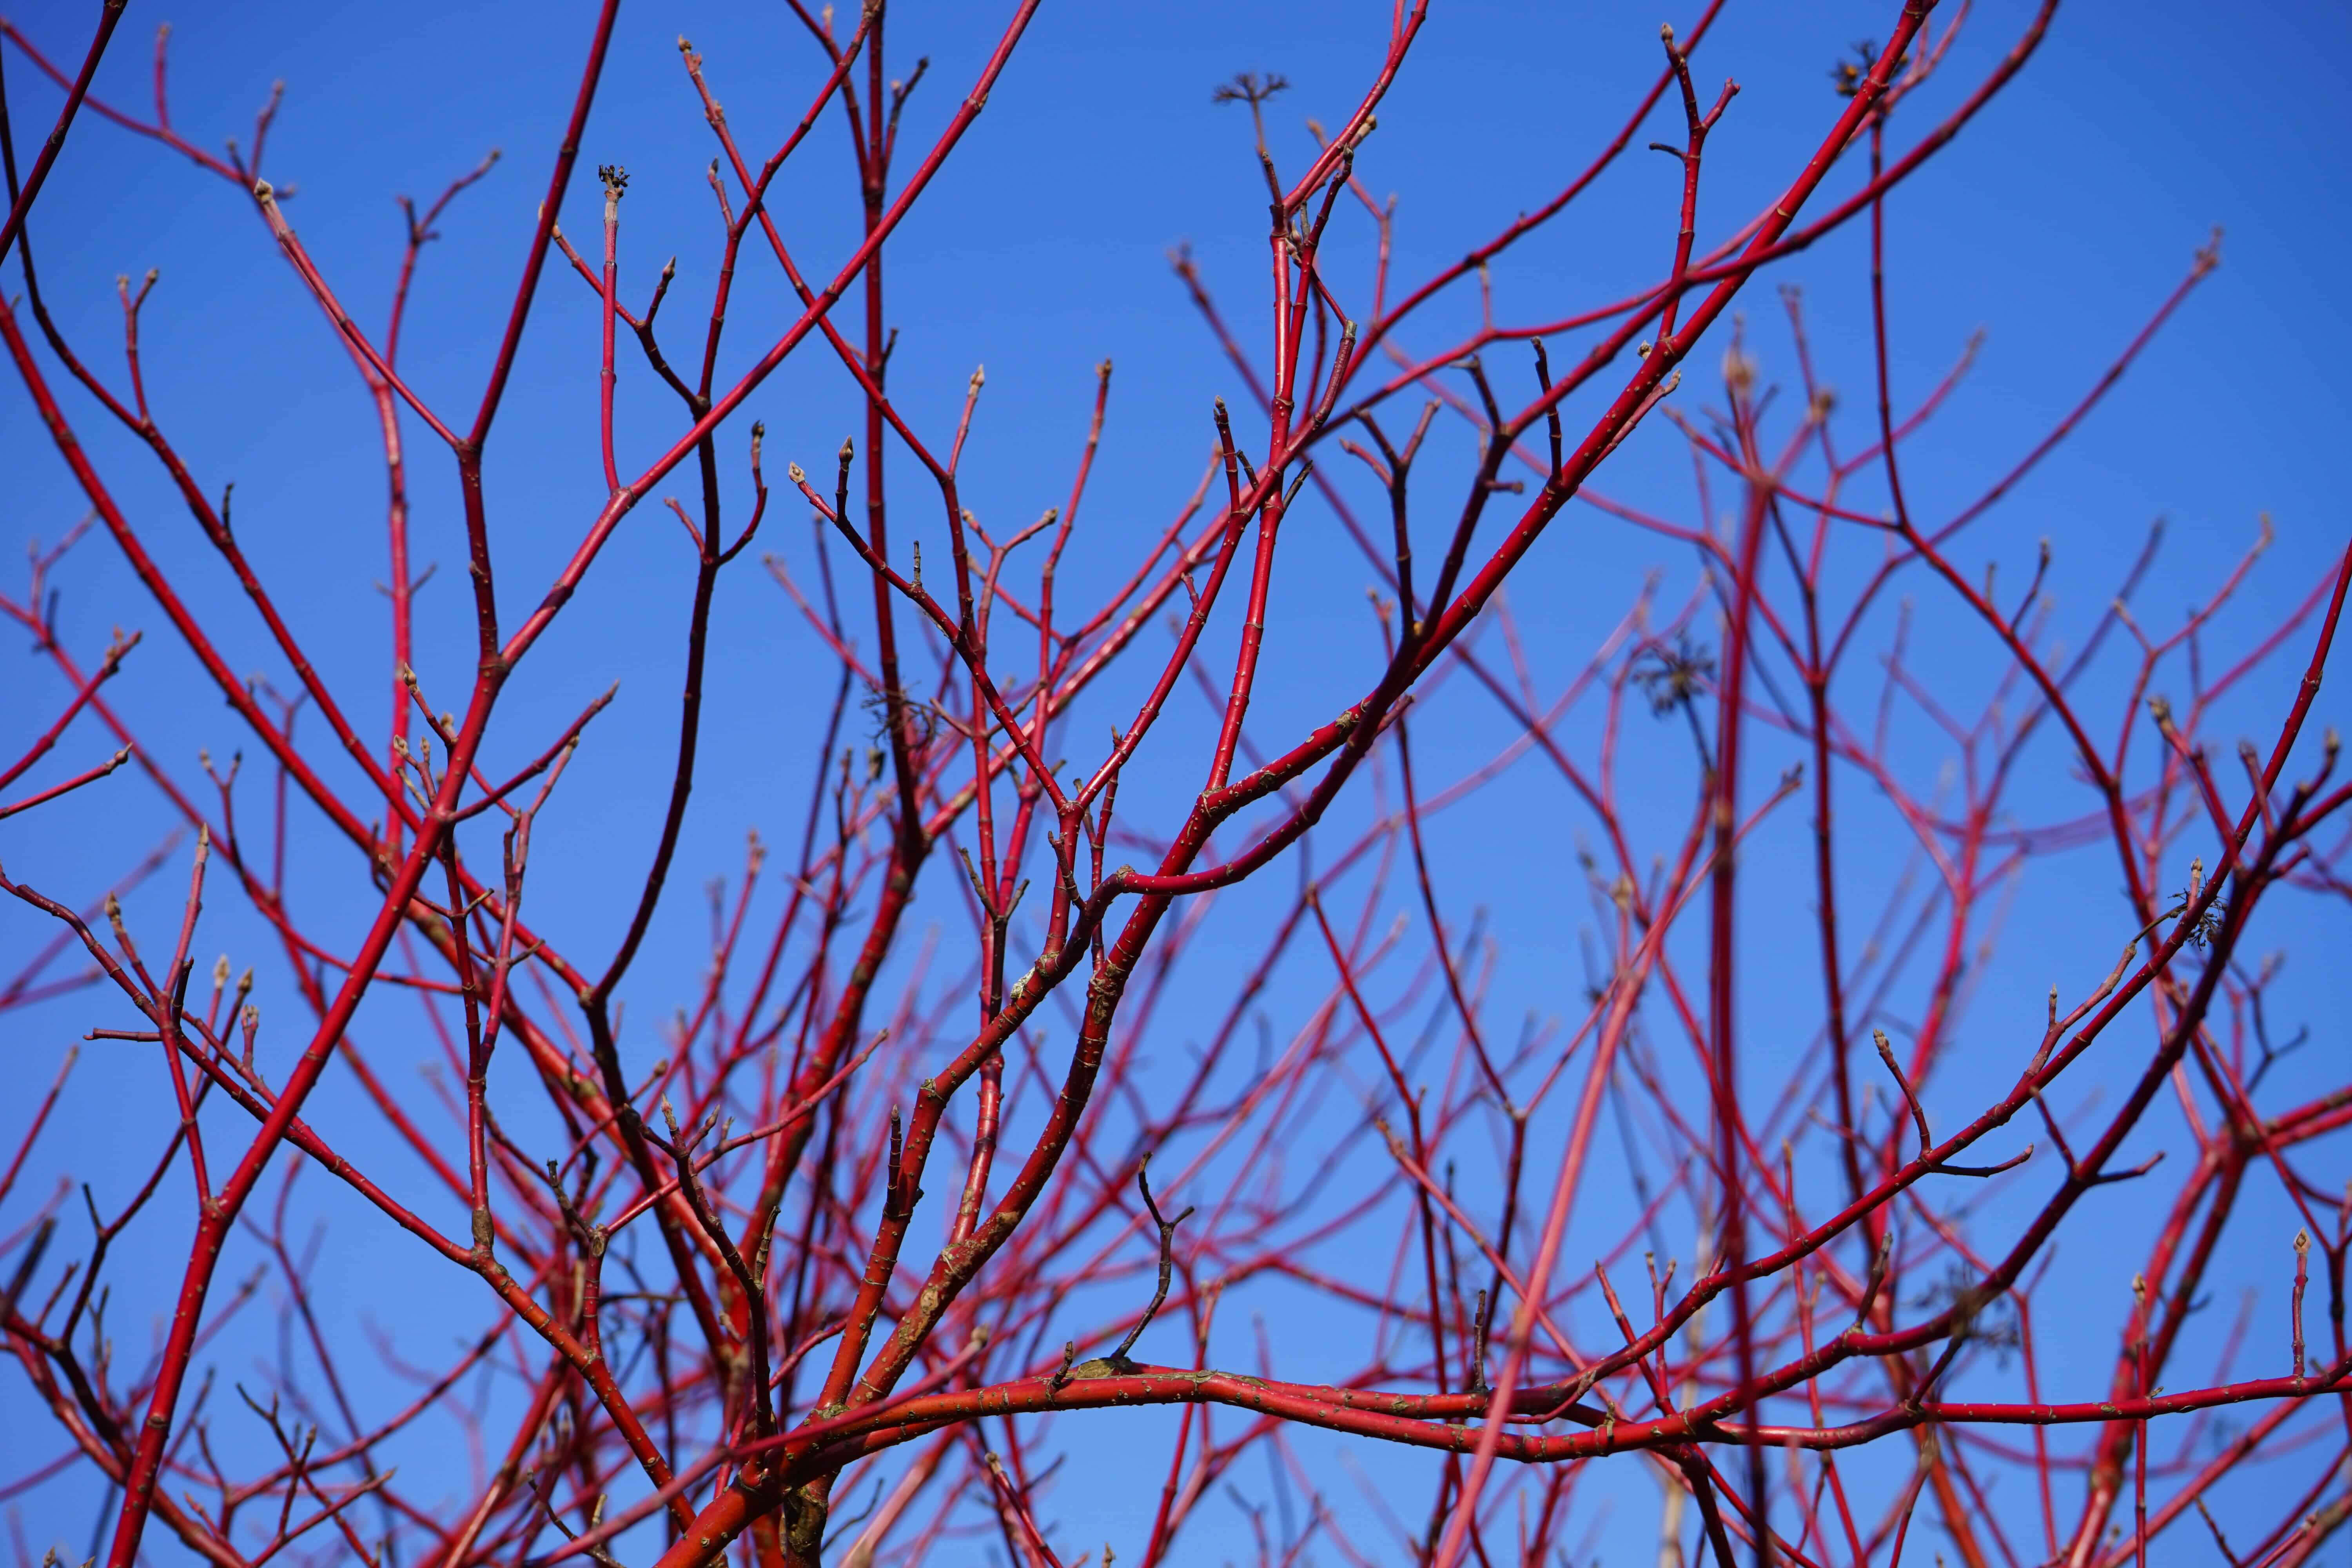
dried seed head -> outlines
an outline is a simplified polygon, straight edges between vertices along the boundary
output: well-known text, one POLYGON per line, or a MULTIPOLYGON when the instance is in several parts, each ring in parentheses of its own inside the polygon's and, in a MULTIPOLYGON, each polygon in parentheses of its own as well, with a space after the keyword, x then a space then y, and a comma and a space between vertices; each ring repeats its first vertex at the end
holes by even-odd
POLYGON ((1757 374, 1755 363, 1736 342, 1725 353, 1722 363, 1722 373, 1727 388, 1735 395, 1744 395, 1754 387, 1757 374))

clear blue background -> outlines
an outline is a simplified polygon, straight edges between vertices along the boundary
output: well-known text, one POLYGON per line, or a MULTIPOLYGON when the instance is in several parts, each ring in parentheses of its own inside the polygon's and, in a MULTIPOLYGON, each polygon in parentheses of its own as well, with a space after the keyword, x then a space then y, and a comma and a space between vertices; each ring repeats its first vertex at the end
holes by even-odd
MULTIPOLYGON (((1969 541, 1966 563, 1998 556, 2014 593, 2048 534, 2076 637, 2118 578, 2151 520, 2171 538, 2141 603, 2152 626, 2184 606, 2272 516, 2280 535, 2215 640, 2237 647, 2309 591, 2345 538, 2340 458, 2351 324, 2341 266, 2352 12, 2328 5, 2081 5, 2063 10, 2039 57, 1891 205, 1895 383, 1916 397, 1981 325, 1990 334, 1973 375, 1906 469, 1928 515, 1971 496, 2041 435, 2134 332, 2217 223, 2223 263, 2084 430, 1969 541)), ((984 520, 1008 525, 1062 500, 1092 395, 1092 365, 1117 363, 1110 419, 1072 574, 1108 580, 1190 490, 1212 395, 1244 400, 1170 271, 1166 253, 1188 241, 1254 350, 1265 211, 1241 112, 1208 100, 1239 68, 1276 70, 1294 84, 1271 111, 1286 166, 1298 167, 1306 116, 1339 120, 1376 61, 1389 8, 1384 5, 1046 5, 962 148, 895 245, 893 387, 920 429, 951 421, 971 366, 989 367, 967 495, 984 520)), ((253 217, 225 183, 86 116, 37 215, 33 236, 52 309, 84 352, 113 375, 115 275, 162 268, 142 326, 149 393, 175 442, 211 491, 236 486, 236 528, 304 641, 372 732, 386 698, 382 484, 373 413, 342 353, 253 217)), ((207 146, 248 126, 274 79, 289 85, 264 173, 299 185, 286 209, 312 253, 362 321, 381 319, 399 238, 395 193, 426 198, 495 145, 506 160, 442 222, 412 302, 403 364, 446 415, 469 410, 500 324, 587 33, 586 7, 248 4, 172 18, 174 121, 207 146)), ((1656 66, 1655 13, 1616 5, 1438 4, 1359 167, 1374 190, 1401 193, 1396 278, 1408 284, 1545 197, 1613 130, 1656 66)), ((501 717, 520 755, 593 693, 624 680, 542 842, 536 899, 571 949, 608 952, 649 847, 669 742, 689 561, 670 523, 642 508, 518 682, 501 717)), ((588 169, 620 163, 632 174, 625 209, 624 291, 640 302, 661 259, 680 257, 667 312, 675 353, 707 297, 716 223, 701 171, 715 151, 677 59, 684 32, 703 56, 747 151, 772 144, 817 80, 814 52, 780 6, 625 6, 566 213, 583 239, 594 229, 588 169)), ((747 826, 796 840, 814 703, 832 684, 806 678, 813 646, 755 567, 722 586, 709 747, 671 905, 625 993, 647 1018, 686 992, 706 957, 697 888, 738 868, 747 826)), ((553 270, 508 398, 488 466, 509 621, 534 601, 602 496, 593 443, 593 311, 573 279, 553 270)), ((1455 923, 1486 906, 1502 944, 1489 1017, 1576 1012, 1581 980, 1570 854, 1590 826, 1552 781, 1527 766, 1435 831, 1455 923)), ((1884 35, 1891 4, 1736 4, 1704 43, 1702 87, 1736 75, 1744 89, 1709 148, 1702 237, 1745 217, 1785 180, 1833 111, 1827 68, 1855 39, 1884 35)), ((1931 1108, 2007 1080, 2043 988, 2102 972, 2124 930, 2109 851, 2062 859, 2016 905, 1970 1025, 1989 1042, 1980 1082, 1963 1066, 1932 1088, 1931 1108)), ((1672 165, 1635 153, 1495 273, 1498 310, 1511 318, 1564 313, 1627 292, 1659 271, 1671 238, 1672 165)), ((147 632, 115 694, 151 748, 199 781, 193 762, 238 748, 230 718, 102 537, 65 567, 61 626, 79 653, 118 624, 147 632)), ((1372 648, 1367 571, 1316 511, 1300 537, 1255 736, 1268 745, 1326 715, 1360 685, 1372 648)), ((1553 689, 1621 614, 1653 564, 1670 566, 1669 604, 1690 582, 1686 556, 1589 510, 1570 510, 1514 584, 1513 602, 1553 689)), ((146 1058, 90 1047, 48 1142, 0 1223, 12 1226, 60 1168, 118 1204, 142 1175, 163 1123, 160 1075, 146 1058)), ((436 1345, 479 1321, 484 1303, 365 1215, 330 1205, 320 1307, 436 1345)), ((67 805, 0 826, 10 874, 77 900, 96 893, 170 824, 127 773, 67 805)), ((1802 283, 1826 374, 1859 419, 1869 387, 1864 257, 1856 233, 1783 264, 1747 298, 1766 379, 1793 377, 1769 284, 1802 283)), ((239 668, 274 668, 261 636, 153 466, 77 393, 66 404, 149 544, 234 631, 239 668)), ((420 606, 418 668, 455 708, 470 658, 454 488, 447 461, 409 421, 415 556, 442 569, 420 606)), ((1000 26, 998 5, 900 5, 890 21, 893 74, 928 53, 933 73, 913 101, 904 146, 922 146, 965 88, 1000 26)), ((0 512, 10 552, 56 537, 84 505, 13 383, 0 395, 0 512)), ((772 478, 788 458, 823 472, 856 408, 823 354, 804 353, 749 405, 766 422, 772 478)), ((805 259, 827 271, 851 233, 856 194, 835 121, 779 183, 776 205, 805 259)), ((2103 1233, 2068 1244, 2068 1285, 2104 1335, 2152 1218, 2126 1193, 2102 1196, 2103 1233)), ((1759 933, 1750 1067, 1759 1093, 1799 1047, 1774 1044, 1775 1020, 1810 1020, 1817 1006, 1802 951, 1759 933)), ((8 1081, 45 1083, 58 1053, 91 1023, 123 1023, 90 994, 16 1016, 5 1032, 8 1081)), ((177 1275, 187 1223, 175 1184, 118 1264, 121 1333, 141 1331, 145 1286, 177 1275)), ((2341 1011, 2340 927, 2273 925, 2257 947, 2296 947, 2284 994, 2312 1022, 2341 1011)), ((1624 449, 1599 488, 1690 519, 1686 462, 1663 426, 1624 449)), ((366 910, 343 900, 349 851, 315 832, 295 837, 297 905, 354 937, 366 910)), ((1106 1535, 1139 1549, 1149 1510, 1092 1486, 1066 1486, 1051 1505, 1071 1555, 1106 1535)), ((1458 687, 1421 733, 1448 779, 1492 752, 1497 717, 1458 687)), ((1983 3, 1922 120, 1974 80, 2023 26, 2014 0, 1983 3)), ((36 1552, 53 1537, 78 1553, 99 1500, 78 1479, 20 1500, 36 1552)), ((138 0, 100 78, 100 93, 144 112, 148 34, 164 14, 138 0)), ((740 352, 790 319, 772 269, 754 260, 739 286, 730 340, 740 352)), ((2221 1275, 2276 1296, 2289 1227, 2264 1210, 2221 1275)), ((674 427, 668 395, 625 371, 623 442, 640 462, 674 427)), ((0 1386, 10 1471, 46 1459, 52 1436, 13 1372, 0 1386)), ((2045 1382, 2088 1397, 2112 1338, 2054 1330, 2045 1382)), ((1916 645, 1938 684, 1980 691, 1989 649, 1958 629, 1916 645)), ((38 3, 14 18, 60 61, 78 58, 90 7, 38 3)), ((20 664, 0 679, 6 734, 46 722, 58 684, 20 664)), ((20 149, 29 153, 58 94, 12 52, 5 65, 20 149)), ((1207 973, 1246 961, 1265 909, 1239 899, 1205 937, 1207 973)), ((1320 1331, 1292 1300, 1266 1298, 1278 1363, 1311 1375, 1320 1331)), ((217 895, 200 952, 259 958, 263 941, 233 899, 217 895)), ((1273 1006, 1286 1037, 1328 983, 1307 964, 1273 1006)), ((184 858, 133 900, 151 928, 173 917, 184 858)), ((1200 1558, 1245 1549, 1246 1525, 1208 1505, 1200 1558)), ((1627 1552, 1654 1526, 1650 1499, 1629 1500, 1603 1539, 1627 1552)), ((2284 665, 2248 697, 2241 728, 2255 735, 2292 683, 2284 665)), ((378 1064, 404 1060, 414 1017, 369 1018, 378 1064)), ((2053 765, 2021 805, 2070 815, 2083 803, 2053 765)), ((1165 827, 1192 763, 1127 808, 1165 827)), ((1156 1494, 1165 1420, 1128 1417, 1156 1494)), ((0 954, 47 932, 15 910, 0 910, 0 954)), ((1210 1027, 1220 1003, 1163 1020, 1172 1041, 1210 1027)), ((806 560, 796 508, 772 521, 776 546, 806 560)), ((899 516, 928 530, 921 490, 898 476, 899 516)), ((357 1109, 340 1075, 322 1089, 321 1117, 357 1109)), ((87 765, 104 743, 86 729, 58 767, 87 765)), ((1936 747, 1915 736, 1917 786, 1934 776, 1936 747)), ((289 1026, 299 1010, 268 987, 264 1008, 289 1026)), ((13 1142, 30 1099, 0 1106, 13 1142)), ((2210 1550, 2201 1536, 2174 1536, 2179 1552, 2210 1550)))

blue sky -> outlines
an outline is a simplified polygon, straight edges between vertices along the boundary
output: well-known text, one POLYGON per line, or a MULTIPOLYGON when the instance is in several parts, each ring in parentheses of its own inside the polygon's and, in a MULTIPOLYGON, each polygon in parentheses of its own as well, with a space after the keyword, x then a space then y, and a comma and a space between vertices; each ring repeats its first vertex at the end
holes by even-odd
MULTIPOLYGON (((2092 420, 1962 552, 2022 577, 2048 535, 2061 612, 2085 623, 2159 516, 2169 543, 2142 603, 2172 616, 2272 519, 2278 539, 2221 636, 2242 636, 2300 600, 2344 545, 2340 442, 2352 326, 2339 273, 2352 192, 2342 173, 2352 8, 2158 4, 2068 6, 2024 75, 1890 205, 1894 383, 1916 397, 1983 328, 1978 364, 1911 470, 1931 512, 1979 489, 2080 395, 2221 226, 2223 264, 2092 420)), ((1213 396, 1239 391, 1169 268, 1170 247, 1189 244, 1232 318, 1255 324, 1263 280, 1263 195, 1241 112, 1209 98, 1237 68, 1281 71, 1293 85, 1270 111, 1277 152, 1297 165, 1306 118, 1340 118, 1378 56, 1389 8, 1381 4, 1048 5, 892 259, 893 386, 923 428, 950 422, 973 364, 988 366, 966 492, 984 520, 1032 515, 1066 491, 1101 358, 1117 361, 1112 405, 1073 579, 1106 579, 1193 483, 1213 396)), ((425 396, 468 407, 507 300, 587 35, 582 6, 257 3, 172 17, 173 121, 207 147, 247 128, 274 79, 287 83, 267 172, 299 188, 285 210, 355 314, 380 320, 398 254, 397 193, 425 198, 495 146, 504 161, 451 210, 420 271, 403 362, 425 396)), ((331 680, 382 691, 382 484, 372 412, 340 350, 235 191, 161 149, 86 116, 32 226, 45 286, 68 335, 109 352, 121 327, 112 279, 162 269, 142 331, 149 395, 208 491, 235 481, 238 529, 331 680)), ((1656 63, 1656 15, 1621 5, 1439 3, 1359 168, 1375 190, 1399 192, 1397 276, 1413 279, 1540 200, 1613 129, 1656 63)), ((623 292, 636 299, 674 248, 682 302, 707 297, 713 220, 701 171, 714 151, 677 58, 688 36, 747 142, 768 140, 803 102, 814 57, 778 7, 631 3, 624 13, 565 218, 575 235, 593 228, 586 165, 627 165, 623 292)), ((520 728, 545 727, 617 678, 622 745, 583 752, 562 830, 574 845, 635 843, 664 784, 683 557, 651 509, 622 537, 510 700, 520 728)), ((797 826, 814 691, 796 680, 809 643, 771 586, 745 576, 721 592, 712 748, 680 861, 680 897, 629 988, 658 1010, 704 962, 693 887, 735 867, 747 826, 780 841, 797 826)), ((1703 89, 1731 74, 1743 89, 1710 144, 1703 234, 1754 210, 1827 122, 1830 63, 1890 25, 1889 4, 1733 4, 1694 60, 1703 89)), ((520 360, 488 471, 507 582, 541 584, 598 501, 592 314, 574 279, 556 275, 520 360)), ((1495 1016, 1558 1010, 1580 963, 1553 876, 1584 830, 1554 784, 1521 771, 1491 796, 1496 811, 1435 825, 1433 844, 1500 934, 1495 1016)), ((1500 311, 1545 315, 1626 292, 1658 272, 1670 237, 1671 165, 1624 160, 1570 216, 1496 268, 1500 311)), ((190 666, 105 541, 91 539, 66 569, 60 626, 85 650, 119 625, 146 631, 121 699, 157 751, 184 764, 240 743, 216 700, 188 701, 190 666)), ((1685 592, 1690 563, 1654 538, 1574 510, 1512 590, 1536 660, 1559 683, 1657 565, 1685 592)), ((1372 655, 1362 564, 1324 522, 1329 574, 1286 591, 1264 735, 1325 716, 1372 655)), ((100 887, 169 826, 129 774, 63 811, 0 825, 9 873, 60 889, 100 887)), ((110 1058, 77 1079, 57 1145, 118 1194, 143 1174, 152 1065, 110 1058)), ((2046 965, 2114 945, 2066 912, 2113 894, 2112 861, 2074 858, 2025 900, 2011 931, 2027 962, 1988 981, 1980 1008, 2037 1005, 2046 965)), ((1824 372, 1859 414, 1868 384, 1865 254, 1850 233, 1782 264, 1767 280, 1804 286, 1824 372)), ((427 683, 459 680, 467 661, 454 486, 412 422, 419 558, 441 564, 419 614, 427 683)), ((908 110, 909 142, 928 137, 993 40, 1002 5, 909 4, 891 14, 893 61, 928 54, 933 73, 908 110)), ((224 607, 235 595, 150 465, 76 395, 67 405, 162 560, 224 607)), ((12 379, 0 399, 7 556, 72 524, 84 506, 12 379)), ((812 357, 761 392, 772 477, 788 458, 822 469, 854 413, 835 376, 812 357)), ((773 202, 815 256, 839 255, 855 211, 838 139, 820 132, 773 202)), ((1648 430, 1602 472, 1610 494, 1687 516, 1688 464, 1664 430, 1648 430)), ((551 872, 550 900, 585 944, 608 946, 624 918, 586 862, 551 872)), ((19 1016, 9 1071, 40 1080, 89 1018, 85 998, 19 1016)), ((1494 714, 1460 702, 1428 721, 1433 766, 1475 766, 1502 736, 1494 714)), ((154 5, 134 0, 99 92, 143 110, 154 5)), ((1981 0, 1947 72, 1973 81, 2025 22, 2016 0, 1981 0)), ((78 55, 89 8, 37 0, 11 17, 57 58, 78 55)), ((668 428, 669 408, 624 377, 622 445, 643 461, 668 428)), ((1922 669, 1963 689, 1980 682, 1985 647, 1958 636, 1927 639, 1922 669)), ((13 51, 5 63, 20 149, 58 100, 13 51)), ((61 1487, 26 1502, 28 1519, 79 1542, 97 1500, 61 1487)), ((49 685, 0 677, 0 734, 47 721, 49 685)), ((297 835, 297 889, 343 898, 336 849, 297 835)), ((749 344, 791 314, 763 270, 730 328, 749 344)), ((1746 301, 1766 378, 1794 374, 1763 288, 1746 301)), ((361 1311, 382 1279, 357 1258, 330 1265, 337 1310, 361 1311)), ((1263 921, 1245 903, 1205 942, 1237 963, 1263 921)), ((2315 1017, 2345 999, 2340 977, 2302 971, 2291 996, 2315 1017)), ((177 1214, 140 1235, 140 1260, 177 1267, 177 1214)), ((0 910, 0 956, 38 938, 34 921, 0 910)), ((1074 1505, 1077 1542, 1135 1522, 1074 1505)), ((423 1290, 408 1309, 437 1328, 467 1311, 423 1290)), ((229 649, 239 668, 268 665, 256 626, 229 649)), ((1758 1002, 1763 1018, 1812 1006, 1810 991, 1758 1002)), ((144 907, 168 919, 176 870, 149 888, 144 907)), ((2249 732, 2274 708, 2284 677, 2249 700, 2249 732)), ((2057 814, 2069 786, 2054 774, 2027 796, 2057 814)), ((2116 1258, 2146 1219, 2117 1199, 2116 1258)), ((225 908, 222 942, 258 940, 225 908)), ((29 1111, 0 1106, 0 1136, 29 1111)))

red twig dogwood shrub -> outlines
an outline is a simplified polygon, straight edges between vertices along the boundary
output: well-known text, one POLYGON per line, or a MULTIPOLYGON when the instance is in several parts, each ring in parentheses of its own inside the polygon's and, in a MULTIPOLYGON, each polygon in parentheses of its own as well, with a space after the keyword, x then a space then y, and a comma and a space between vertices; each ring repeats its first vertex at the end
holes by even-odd
POLYGON ((1247 308, 1181 254, 1177 271, 1228 357, 1228 396, 1192 428, 1199 484, 1148 526, 1109 528, 1087 491, 1116 417, 1108 361, 1052 506, 1005 522, 967 493, 963 458, 989 442, 983 375, 934 421, 902 403, 884 279, 1032 26, 1031 0, 940 121, 904 118, 880 2, 838 16, 786 0, 805 49, 805 97, 730 116, 724 63, 679 44, 713 157, 706 292, 638 266, 628 177, 586 135, 617 7, 594 17, 571 118, 523 163, 545 179, 534 226, 499 277, 502 323, 464 400, 407 378, 410 283, 487 163, 407 212, 389 311, 308 248, 265 166, 268 112, 225 153, 174 127, 160 37, 151 106, 88 90, 122 6, 77 60, 58 26, 5 29, 10 420, 38 424, 90 511, 0 600, 26 648, 7 681, 5 963, 17 1138, 0 1180, 0 1310, 23 1560, 776 1565, 1203 1560, 1207 1514, 1241 1497, 1257 1562, 1586 1563, 1598 1541, 1669 1563, 2299 1563, 2351 1512, 2344 1310, 2352 1087, 2331 1037, 2268 1014, 2283 936, 2346 894, 2351 785, 2316 704, 2352 556, 2258 623, 2228 614, 2255 556, 2219 567, 2184 623, 2132 605, 2147 563, 2071 559, 2062 533, 2023 579, 1961 557, 2219 259, 2205 253, 2047 436, 1957 499, 1913 477, 1958 372, 1922 399, 1890 387, 1886 195, 1933 159, 2035 54, 2050 9, 1955 86, 1958 16, 1887 5, 1884 37, 1822 88, 1811 148, 1745 206, 1709 177, 1736 89, 1694 79, 1715 13, 1664 34, 1619 133, 1580 159, 1547 148, 1525 216, 1423 277, 1392 268, 1392 209, 1365 184, 1427 6, 1376 19, 1387 38, 1360 95, 1295 144, 1274 77, 1220 91, 1247 114, 1270 216, 1247 308), (257 265, 285 268, 369 400, 387 496, 389 639, 361 682, 304 649, 318 604, 373 616, 368 582, 294 581, 148 400, 144 282, 122 284, 121 344, 83 340, 43 265, 41 195, 67 132, 136 132, 191 199, 243 204, 257 265), (679 941, 724 591, 767 594, 807 649, 772 672, 802 760, 777 846, 713 884, 699 983, 665 998, 641 984, 679 941), (1490 290, 1516 247, 1664 124, 1652 280, 1510 320, 1490 290), (1660 586, 1563 665, 1523 639, 1506 587, 1574 502, 1696 564, 1678 602, 1660 586), (625 528, 672 545, 684 690, 656 721, 552 660, 625 528), (594 374, 600 500, 574 516, 520 496, 499 446, 525 338, 561 337, 594 374), (1821 237, 1861 237, 1870 390, 1842 402, 1818 375, 1800 300, 1763 275, 1821 237), (1485 878, 1526 876, 1588 943, 1523 1026, 1493 996, 1485 878), (158 791, 182 826, 122 879, 31 879, 15 853, 47 823, 158 791), (110 1136, 148 1173, 127 1190, 78 1184, 51 1110, 91 1083, 159 1085, 174 1109, 110 1136), (314 1255, 289 1215, 359 1215, 384 1237, 376 1319, 323 1310, 314 1255), (845 145, 857 237, 835 254, 805 240, 777 198, 783 172, 845 145), (1509 778, 1584 848, 1462 858, 1457 826, 1509 778), (1978 1001, 2023 894, 2102 956, 1978 1001), (569 827, 601 746, 659 751, 667 785, 644 819, 569 827), (1619 500, 1604 472, 1622 445, 1681 443, 1696 491, 1681 513, 1619 500), (164 679, 217 726, 199 771, 145 737, 122 699, 164 679), (863 411, 847 438, 751 416, 791 361, 863 411), (112 551, 137 588, 102 649, 57 618, 91 552, 112 551), (1282 626, 1303 582, 1373 585, 1359 637, 1304 646, 1282 626), (455 637, 420 617, 425 517, 464 553, 455 637), (437 1276, 477 1326, 462 1342, 396 1333, 400 1298, 437 1276), (1414 751, 1457 710, 1501 712, 1507 731, 1414 751), (274 951, 208 958, 223 915, 250 920, 274 951), (791 325, 759 342, 727 329, 754 289, 791 325), (278 1350, 257 1368, 221 1356, 275 1310, 278 1350), (2121 1205, 2155 1216, 2131 1258, 2097 1239, 2121 1205), (158 537, 193 528, 215 558, 191 577, 158 537), (2038 879, 2063 852, 2114 889, 2038 879))

